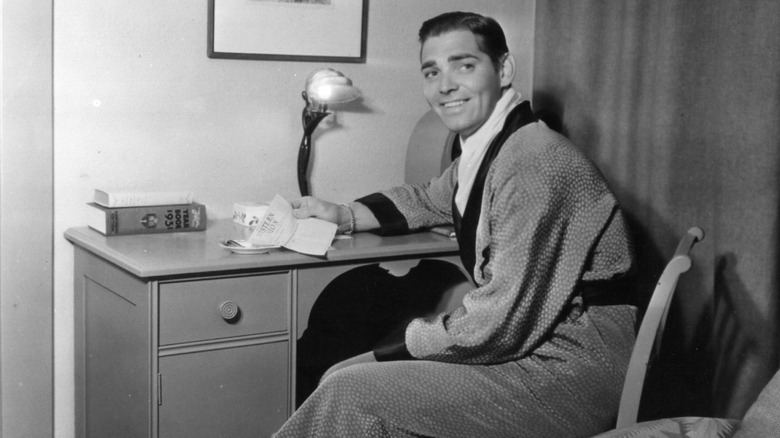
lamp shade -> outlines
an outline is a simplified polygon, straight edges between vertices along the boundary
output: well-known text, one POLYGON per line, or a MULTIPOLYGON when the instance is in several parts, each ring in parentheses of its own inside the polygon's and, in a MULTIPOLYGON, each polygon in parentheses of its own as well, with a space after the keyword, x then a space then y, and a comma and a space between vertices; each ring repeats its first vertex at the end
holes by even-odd
POLYGON ((352 81, 340 72, 330 68, 324 68, 313 71, 307 78, 305 90, 308 98, 318 104, 324 104, 343 103, 348 102, 360 97, 360 91, 352 85, 352 81))

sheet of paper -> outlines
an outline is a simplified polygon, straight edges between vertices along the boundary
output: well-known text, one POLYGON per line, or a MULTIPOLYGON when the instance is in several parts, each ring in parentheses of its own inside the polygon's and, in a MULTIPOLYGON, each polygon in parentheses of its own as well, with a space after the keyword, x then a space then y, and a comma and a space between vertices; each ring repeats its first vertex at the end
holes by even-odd
POLYGON ((276 195, 269 205, 267 210, 248 240, 252 245, 269 245, 282 246, 298 252, 314 255, 324 255, 330 246, 337 230, 337 225, 317 218, 310 218, 299 220, 292 215, 292 205, 281 196, 276 195))
POLYGON ((290 249, 302 253, 314 255, 325 255, 332 242, 337 230, 337 225, 320 219, 312 218, 302 219, 297 221, 297 229, 285 246, 290 249))

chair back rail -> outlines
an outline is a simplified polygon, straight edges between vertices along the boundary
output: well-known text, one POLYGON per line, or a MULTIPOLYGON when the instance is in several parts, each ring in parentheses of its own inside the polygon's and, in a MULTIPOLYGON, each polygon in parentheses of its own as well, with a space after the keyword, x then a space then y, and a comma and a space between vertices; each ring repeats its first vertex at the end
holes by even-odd
POLYGON ((704 238, 704 233, 699 227, 693 227, 682 237, 673 256, 662 273, 654 291, 642 321, 631 356, 624 383, 617 420, 616 428, 626 427, 636 423, 645 377, 652 358, 659 352, 670 304, 680 276, 691 268, 690 252, 695 244, 704 238))

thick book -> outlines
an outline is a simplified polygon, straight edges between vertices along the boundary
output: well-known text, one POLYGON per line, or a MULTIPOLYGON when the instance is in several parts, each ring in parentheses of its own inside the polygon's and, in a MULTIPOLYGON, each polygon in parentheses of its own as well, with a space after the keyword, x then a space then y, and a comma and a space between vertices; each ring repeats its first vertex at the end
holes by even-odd
POLYGON ((189 204, 193 203, 193 193, 188 191, 132 191, 110 190, 95 189, 93 201, 98 204, 107 207, 156 206, 177 205, 189 204))
POLYGON ((192 203, 185 205, 146 206, 132 207, 121 207, 113 208, 105 207, 95 203, 88 203, 89 212, 88 217, 88 226, 93 229, 107 236, 195 231, 202 231, 206 229, 207 218, 205 205, 197 203, 192 203))

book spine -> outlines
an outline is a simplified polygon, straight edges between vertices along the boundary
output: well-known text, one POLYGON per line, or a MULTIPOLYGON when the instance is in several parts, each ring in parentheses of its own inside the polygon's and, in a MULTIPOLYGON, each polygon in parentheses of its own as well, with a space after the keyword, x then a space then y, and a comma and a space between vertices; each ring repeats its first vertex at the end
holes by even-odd
POLYGON ((99 204, 108 207, 154 206, 179 205, 189 204, 193 203, 193 192, 107 192, 96 190, 94 201, 99 204))
POLYGON ((103 212, 102 219, 105 223, 93 228, 103 232, 100 228, 105 230, 104 234, 108 236, 119 235, 148 234, 193 231, 202 231, 206 229, 207 218, 205 205, 192 203, 187 205, 177 205, 107 208, 93 205, 93 208, 98 208, 103 212))

